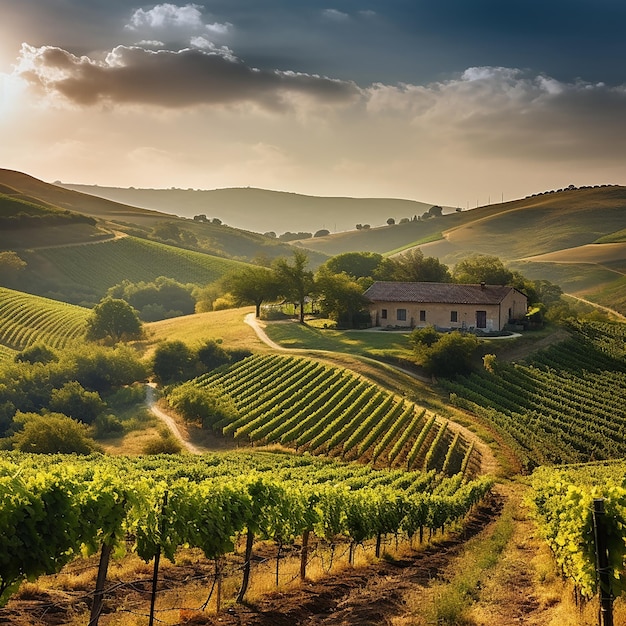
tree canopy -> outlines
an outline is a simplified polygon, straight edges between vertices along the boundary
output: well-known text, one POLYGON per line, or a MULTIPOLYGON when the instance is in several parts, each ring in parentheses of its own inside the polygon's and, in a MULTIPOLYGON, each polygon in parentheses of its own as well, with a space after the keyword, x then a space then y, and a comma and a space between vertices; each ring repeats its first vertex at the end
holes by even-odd
POLYGON ((326 270, 329 272, 337 274, 344 272, 355 279, 367 277, 375 277, 385 258, 381 254, 373 252, 346 252, 334 256, 323 263, 320 267, 319 271, 326 270))
POLYGON ((279 285, 276 273, 264 267, 254 266, 250 266, 244 268, 225 277, 222 283, 224 288, 231 294, 238 305, 254 304, 256 309, 256 318, 260 317, 260 307, 263 302, 274 299, 278 295, 279 289, 279 285))
POLYGON ((139 339, 142 335, 142 325, 135 309, 128 304, 125 300, 108 297, 95 306, 87 322, 87 338, 93 340, 107 340, 115 343, 126 340, 139 339))
POLYGON ((299 306, 299 313, 300 323, 304 324, 304 308, 306 297, 312 293, 314 288, 314 283, 313 272, 306 269, 308 264, 308 257, 305 252, 296 249, 293 254, 293 262, 291 263, 285 258, 279 258, 274 261, 274 270, 280 286, 279 288, 281 295, 295 303, 299 306))
POLYGON ((384 273, 389 277, 385 279, 402 282, 451 282, 452 278, 447 266, 439 261, 437 257, 426 257, 420 248, 413 248, 397 256, 387 259, 387 264, 384 269, 384 273))
POLYGON ((496 256, 476 254, 466 258, 455 265, 453 272, 453 277, 456 283, 471 284, 478 284, 482 282, 494 285, 506 285, 511 284, 513 277, 513 272, 504 266, 503 262, 496 256))
POLYGON ((107 296, 124 300, 137 310, 139 318, 146 322, 192 314, 195 310, 196 300, 192 294, 194 286, 190 284, 185 285, 167 277, 161 276, 151 282, 145 282, 133 283, 127 280, 107 290, 107 296))
POLYGON ((43 415, 35 413, 18 413, 15 418, 15 422, 22 427, 13 437, 14 448, 23 452, 50 454, 60 453, 65 454, 89 454, 97 449, 96 443, 88 434, 88 427, 65 415, 58 413, 50 413, 43 415))

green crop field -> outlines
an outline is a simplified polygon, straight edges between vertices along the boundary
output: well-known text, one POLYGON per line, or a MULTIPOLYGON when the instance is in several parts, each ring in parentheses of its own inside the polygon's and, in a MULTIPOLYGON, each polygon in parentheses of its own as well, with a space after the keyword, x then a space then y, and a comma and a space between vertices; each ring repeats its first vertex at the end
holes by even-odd
POLYGON ((451 474, 475 467, 477 454, 471 445, 450 428, 445 420, 403 398, 383 390, 376 385, 343 369, 305 358, 256 354, 226 369, 200 377, 193 384, 202 388, 215 389, 232 397, 239 411, 239 417, 212 424, 215 430, 245 441, 283 444, 316 454, 322 453, 350 460, 367 461, 385 466, 427 470, 434 469, 451 474))
POLYGON ((19 351, 35 343, 42 343, 52 348, 62 349, 84 338, 86 320, 90 311, 84 308, 0 287, 0 344, 6 348, 19 351))
POLYGON ((69 284, 74 291, 84 290, 97 302, 105 293, 108 288, 125 280, 133 282, 151 281, 160 276, 167 276, 180 282, 202 285, 215 281, 226 273, 243 265, 239 262, 133 237, 125 237, 96 244, 58 247, 42 249, 25 253, 25 259, 33 269, 44 266, 52 284, 48 286, 51 291, 62 290, 69 284))
POLYGON ((624 349, 625 326, 621 324, 587 323, 576 326, 574 337, 538 353, 522 364, 495 363, 491 371, 483 371, 443 383, 450 393, 452 402, 474 412, 490 422, 510 439, 519 456, 531 467, 547 463, 567 463, 623 457, 626 453, 624 434, 626 427, 626 356, 624 349))

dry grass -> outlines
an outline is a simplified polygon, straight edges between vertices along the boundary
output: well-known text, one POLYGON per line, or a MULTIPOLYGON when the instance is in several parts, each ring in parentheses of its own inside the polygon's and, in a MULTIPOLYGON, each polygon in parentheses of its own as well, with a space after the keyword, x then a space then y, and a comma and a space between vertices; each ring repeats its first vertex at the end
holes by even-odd
POLYGON ((225 348, 242 348, 257 351, 264 351, 268 349, 258 338, 252 328, 243 322, 245 315, 254 311, 254 307, 239 308, 184 316, 147 324, 144 326, 147 338, 140 342, 135 343, 136 348, 149 357, 160 342, 179 340, 193 347, 207 340, 222 340, 225 348))

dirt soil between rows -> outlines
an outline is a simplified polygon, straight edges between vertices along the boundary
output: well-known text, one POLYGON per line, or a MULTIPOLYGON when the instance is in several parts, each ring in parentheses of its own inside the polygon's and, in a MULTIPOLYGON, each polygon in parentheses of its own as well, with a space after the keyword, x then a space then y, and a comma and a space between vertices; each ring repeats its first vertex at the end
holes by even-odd
POLYGON ((391 625, 393 619, 406 613, 405 596, 420 587, 427 587, 434 580, 440 577, 467 540, 486 529, 500 514, 503 504, 503 497, 493 493, 469 518, 463 531, 400 560, 382 560, 370 566, 343 571, 335 575, 330 575, 319 581, 307 583, 292 591, 270 594, 254 605, 237 605, 214 617, 197 614, 182 623, 198 626, 294 626, 300 625, 315 626, 374 626, 391 625))

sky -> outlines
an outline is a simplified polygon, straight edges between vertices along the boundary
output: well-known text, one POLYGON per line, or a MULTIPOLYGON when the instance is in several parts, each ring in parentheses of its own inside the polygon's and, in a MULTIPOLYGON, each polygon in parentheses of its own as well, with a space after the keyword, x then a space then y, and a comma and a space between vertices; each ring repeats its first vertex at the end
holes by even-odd
POLYGON ((47 181, 125 187, 209 189, 246 186, 324 196, 407 198, 465 209, 571 185, 626 184, 626 4, 618 0, 217 0, 144 4, 119 0, 2 0, 0 15, 0 167, 21 171, 47 181))

